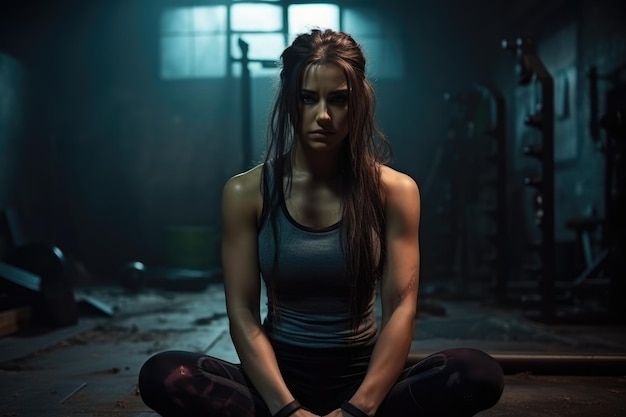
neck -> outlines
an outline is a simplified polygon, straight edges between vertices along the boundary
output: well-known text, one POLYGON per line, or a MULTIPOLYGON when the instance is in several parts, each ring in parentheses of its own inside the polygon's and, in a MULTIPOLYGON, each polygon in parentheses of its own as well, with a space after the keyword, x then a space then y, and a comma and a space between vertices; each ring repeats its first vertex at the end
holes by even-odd
POLYGON ((301 147, 296 145, 292 154, 293 167, 294 173, 306 175, 317 181, 334 181, 338 179, 341 172, 340 151, 328 152, 311 152, 303 150, 301 147))

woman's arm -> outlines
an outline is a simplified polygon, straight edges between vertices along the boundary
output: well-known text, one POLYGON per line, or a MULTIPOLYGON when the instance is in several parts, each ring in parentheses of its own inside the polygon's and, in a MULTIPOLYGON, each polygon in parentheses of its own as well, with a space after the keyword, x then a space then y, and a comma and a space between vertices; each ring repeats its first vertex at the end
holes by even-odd
POLYGON ((419 190, 414 180, 404 174, 399 173, 388 168, 383 168, 383 178, 385 184, 387 225, 386 238, 387 258, 381 286, 382 326, 365 378, 356 392, 348 401, 372 417, 406 365, 406 361, 412 342, 417 303, 417 296, 419 277, 419 252, 418 231, 420 219, 420 199, 419 190))
MULTIPOLYGON (((222 205, 223 234, 222 239, 222 261, 227 311, 229 319, 231 336, 244 370, 265 402, 272 414, 294 399, 286 385, 279 370, 274 351, 261 325, 260 308, 260 293, 261 285, 257 250, 258 216, 262 202, 259 189, 260 174, 258 169, 229 179, 223 188, 222 205)), ((307 415, 302 409, 293 415, 307 415)))

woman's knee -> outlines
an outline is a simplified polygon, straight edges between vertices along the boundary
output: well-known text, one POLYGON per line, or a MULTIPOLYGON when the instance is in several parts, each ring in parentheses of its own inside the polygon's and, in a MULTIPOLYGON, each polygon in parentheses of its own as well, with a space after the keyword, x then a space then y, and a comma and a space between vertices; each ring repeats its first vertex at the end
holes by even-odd
POLYGON ((503 384, 503 380, 504 374, 501 366, 497 360, 487 353, 481 350, 470 348, 462 349, 464 355, 467 369, 468 377, 472 379, 491 381, 494 384, 500 386, 503 384))
POLYGON ((401 380, 395 385, 386 401, 381 415, 390 415, 405 414, 407 410, 412 410, 418 415, 426 414, 441 415, 468 416, 490 407, 499 401, 503 388, 503 375, 501 366, 494 358, 482 351, 470 348, 458 348, 436 352, 409 368, 401 380))
POLYGON ((150 357, 145 361, 140 369, 139 374, 139 382, 140 384, 145 381, 153 380, 165 367, 166 358, 169 356, 169 352, 160 352, 150 357))
POLYGON ((490 407, 499 401, 504 387, 504 376, 502 368, 495 358, 483 351, 471 348, 465 348, 461 349, 456 349, 452 356, 451 363, 456 362, 456 368, 458 379, 468 390, 471 396, 476 396, 479 401, 485 407, 490 407))
POLYGON ((138 386, 140 393, 144 393, 158 389, 162 390, 165 389, 166 383, 176 369, 189 368, 189 361, 187 357, 190 356, 190 352, 172 351, 164 351, 155 354, 146 360, 139 371, 138 380, 138 386))

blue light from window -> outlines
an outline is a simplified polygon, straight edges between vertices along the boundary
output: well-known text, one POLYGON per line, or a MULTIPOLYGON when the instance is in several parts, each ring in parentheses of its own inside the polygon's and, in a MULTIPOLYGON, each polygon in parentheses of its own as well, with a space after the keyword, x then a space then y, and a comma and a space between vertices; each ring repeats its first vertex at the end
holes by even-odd
POLYGON ((226 49, 227 36, 224 34, 219 35, 201 35, 193 37, 194 46, 193 77, 221 77, 226 75, 227 50, 226 49))
POLYGON ((231 36, 231 51, 233 58, 237 59, 241 58, 241 50, 238 45, 238 39, 241 38, 249 45, 248 56, 249 59, 275 60, 277 61, 281 53, 285 47, 285 43, 284 36, 280 33, 268 33, 262 34, 256 33, 254 34, 239 34, 231 36))
POLYGON ((226 24, 227 9, 226 6, 206 6, 202 7, 192 7, 193 17, 192 21, 193 23, 193 32, 216 33, 225 33, 227 29, 226 24))
POLYGON ((227 12, 226 6, 205 6, 201 7, 172 8, 164 10, 161 21, 161 77, 165 79, 172 79, 206 77, 220 77, 226 75, 227 51, 226 53, 227 39, 226 34, 227 24, 226 20, 227 12))
POLYGON ((191 68, 191 43, 188 36, 177 36, 175 37, 163 37, 161 40, 161 77, 165 79, 180 78, 185 78, 190 76, 191 68))
POLYGON ((191 12, 189 8, 171 8, 163 11, 161 19, 161 34, 180 34, 189 32, 191 16, 191 12))
POLYGON ((283 8, 279 5, 256 3, 238 3, 231 6, 231 29, 234 31, 260 31, 264 32, 279 31, 283 30, 283 8))
POLYGON ((289 25, 288 30, 290 39, 293 39, 297 34, 308 31, 313 28, 319 28, 324 29, 328 28, 338 30, 340 29, 339 6, 332 4, 299 4, 288 6, 288 17, 289 25))
MULTIPOLYGON (((250 73, 253 77, 262 76, 272 76, 277 74, 278 70, 278 60, 281 53, 285 47, 285 40, 282 33, 248 33, 246 34, 239 34, 231 36, 231 53, 234 59, 240 59, 242 55, 238 42, 239 38, 243 39, 249 46, 248 57, 253 62, 249 62, 248 68, 250 69, 250 73), (260 60, 266 61, 261 64, 260 60)), ((241 76, 241 63, 235 63, 232 68, 234 76, 241 76)))
POLYGON ((293 4, 287 6, 288 30, 283 27, 283 6, 277 1, 234 0, 234 4, 213 6, 175 7, 164 9, 161 18, 161 77, 167 79, 225 77, 230 64, 234 76, 241 74, 241 64, 231 61, 228 55, 227 42, 231 41, 230 50, 233 59, 240 59, 241 55, 237 40, 242 37, 249 45, 250 68, 252 76, 274 75, 278 67, 263 65, 255 60, 276 61, 284 48, 296 35, 314 28, 327 29, 341 29, 353 35, 362 45, 368 61, 368 73, 375 78, 397 78, 403 76, 404 68, 403 52, 401 48, 401 38, 394 29, 393 23, 378 15, 374 9, 365 7, 347 7, 341 10, 338 5, 329 3, 293 4), (227 38, 227 31, 231 30, 231 38, 227 38))

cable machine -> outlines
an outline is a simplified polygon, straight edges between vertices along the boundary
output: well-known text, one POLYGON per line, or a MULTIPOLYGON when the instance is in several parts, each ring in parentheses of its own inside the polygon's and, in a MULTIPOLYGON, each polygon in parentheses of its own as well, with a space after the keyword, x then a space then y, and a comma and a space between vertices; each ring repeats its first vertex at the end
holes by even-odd
POLYGON ((540 237, 538 241, 529 243, 530 249, 538 254, 540 260, 539 267, 532 273, 536 274, 539 305, 538 313, 528 312, 537 319, 546 322, 552 322, 555 317, 555 308, 556 298, 555 293, 556 277, 555 244, 555 204, 554 181, 555 177, 554 158, 554 79, 537 55, 534 41, 530 38, 519 38, 512 42, 504 40, 502 44, 503 49, 510 51, 516 58, 517 83, 522 86, 527 86, 536 80, 541 88, 541 101, 536 112, 527 116, 524 123, 528 126, 538 130, 541 134, 541 141, 524 149, 524 155, 536 159, 540 165, 540 172, 534 175, 528 176, 524 179, 524 184, 534 190, 535 222, 540 230, 540 237))

